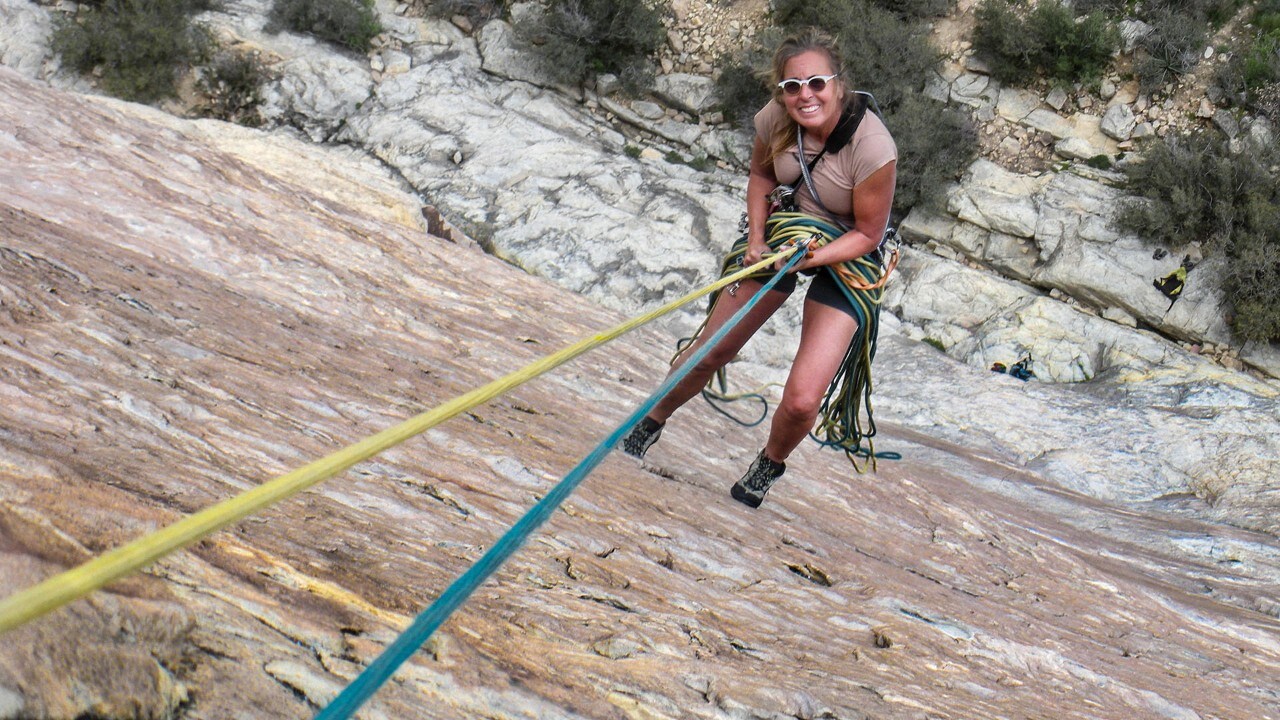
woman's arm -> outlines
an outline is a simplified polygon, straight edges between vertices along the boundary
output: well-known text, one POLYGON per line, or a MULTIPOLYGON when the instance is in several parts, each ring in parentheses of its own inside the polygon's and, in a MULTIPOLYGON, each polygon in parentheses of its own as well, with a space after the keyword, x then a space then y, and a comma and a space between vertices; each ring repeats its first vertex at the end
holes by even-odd
POLYGON ((772 161, 769 157, 768 148, 758 135, 753 144, 747 192, 748 247, 743 261, 748 266, 757 263, 768 250, 764 234, 769 206, 768 194, 777 186, 777 180, 772 161))
POLYGON ((896 180, 896 161, 890 161, 853 188, 852 201, 855 227, 826 245, 813 251, 808 257, 796 265, 797 270, 834 264, 858 258, 876 249, 883 237, 891 212, 896 180))

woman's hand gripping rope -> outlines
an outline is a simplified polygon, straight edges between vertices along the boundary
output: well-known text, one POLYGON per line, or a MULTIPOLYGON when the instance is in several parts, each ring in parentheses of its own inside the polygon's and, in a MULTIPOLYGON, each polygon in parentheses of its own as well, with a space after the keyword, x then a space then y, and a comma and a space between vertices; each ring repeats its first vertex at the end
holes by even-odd
MULTIPOLYGON (((801 263, 814 258, 814 249, 821 245, 822 235, 814 231, 809 237, 798 240, 788 240, 779 247, 779 253, 795 247, 804 254, 803 259, 791 267, 791 272, 805 269, 801 263)), ((780 258, 774 262, 774 271, 781 270, 786 264, 786 258, 780 258)))
MULTIPOLYGON (((782 270, 786 265, 788 258, 795 252, 803 252, 805 261, 813 257, 813 247, 821 238, 820 233, 813 233, 810 237, 794 241, 790 240, 780 246, 776 252, 763 254, 761 260, 774 259, 773 269, 777 271, 782 270)), ((738 280, 728 287, 727 291, 730 296, 735 296, 743 280, 738 280)), ((738 266, 744 266, 748 263, 745 255, 737 260, 738 266)), ((800 267, 798 263, 791 268, 791 273, 800 267)))

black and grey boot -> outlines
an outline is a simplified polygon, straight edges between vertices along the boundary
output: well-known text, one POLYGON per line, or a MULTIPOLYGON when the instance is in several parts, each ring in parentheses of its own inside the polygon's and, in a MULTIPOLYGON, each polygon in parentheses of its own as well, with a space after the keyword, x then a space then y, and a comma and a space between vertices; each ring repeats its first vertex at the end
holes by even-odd
POLYGON ((638 458, 643 458, 648 449, 659 439, 664 425, 646 416, 632 428, 630 432, 622 441, 622 448, 624 452, 638 458))
POLYGON ((731 487, 731 496, 736 500, 754 508, 760 507, 766 493, 776 480, 784 474, 786 467, 785 463, 776 462, 766 457, 762 450, 742 478, 731 487))

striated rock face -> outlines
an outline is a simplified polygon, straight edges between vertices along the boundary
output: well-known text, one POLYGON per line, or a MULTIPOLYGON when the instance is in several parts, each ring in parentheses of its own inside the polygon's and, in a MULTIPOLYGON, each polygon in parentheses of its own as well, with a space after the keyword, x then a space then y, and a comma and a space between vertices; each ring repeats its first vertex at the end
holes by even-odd
MULTIPOLYGON (((411 17, 407 5, 383 3, 380 16, 386 30, 367 57, 354 57, 308 37, 264 31, 269 0, 232 0, 201 16, 220 36, 261 53, 276 77, 264 90, 263 114, 268 124, 296 128, 313 141, 359 147, 397 170, 442 219, 492 252, 617 310, 658 306, 701 277, 736 235, 750 137, 728 128, 710 107, 712 91, 703 55, 739 43, 764 16, 765 3, 676 3, 668 18, 670 44, 661 52, 664 69, 649 100, 629 100, 612 93, 617 79, 599 78, 592 89, 557 87, 541 76, 530 50, 513 30, 539 11, 535 3, 515 3, 507 20, 494 19, 470 34, 451 23, 411 17)), ((919 207, 903 223, 904 236, 941 268, 957 256, 1046 291, 1117 324, 1106 331, 1120 358, 1141 353, 1148 340, 1128 331, 1141 324, 1193 346, 1212 345, 1223 364, 1280 377, 1280 345, 1230 347, 1229 309, 1217 282, 1221 260, 1210 257, 1190 276, 1180 302, 1172 307, 1151 282, 1177 268, 1183 252, 1199 254, 1194 244, 1171 255, 1111 229, 1113 209, 1124 197, 1115 174, 1069 160, 1117 159, 1134 147, 1113 137, 1160 121, 1131 81, 1105 91, 1107 107, 1094 106, 1092 91, 1039 93, 1000 86, 962 45, 941 42, 953 52, 925 91, 939 99, 970 106, 983 129, 984 152, 1004 164, 977 160, 951 194, 948 212, 936 216, 919 207)), ((45 45, 55 12, 25 0, 0 0, 0 60, 26 74, 87 91, 89 82, 61 73, 45 45)), ((1034 322, 1011 331, 1035 342, 1017 347, 994 337, 988 341, 1007 354, 1033 353, 1040 379, 1075 382, 1092 375, 1073 358, 1042 351, 1057 339, 1037 336, 1034 322)), ((784 326, 766 328, 766 341, 746 351, 751 360, 782 366, 796 338, 784 326)), ((959 308, 956 318, 931 317, 935 339, 972 332, 959 308)), ((663 324, 687 335, 699 318, 684 312, 663 324)), ((953 21, 940 22, 935 42, 956 32, 953 21)), ((1265 143, 1266 126, 1252 121, 1248 132, 1265 143)), ((957 358, 983 360, 966 349, 947 347, 957 358)))
MULTIPOLYGON (((787 475, 758 512, 732 502, 725 491, 763 439, 694 404, 676 416, 645 464, 614 456, 368 705, 367 718, 1278 718, 1280 567, 1273 537, 1165 514, 1159 505, 1092 499, 1046 480, 1012 448, 988 444, 970 419, 925 433, 882 422, 879 446, 905 455, 869 475, 854 475, 843 458, 806 446, 792 458, 787 475)), ((424 234, 416 201, 382 170, 352 154, 211 123, 185 123, 133 105, 58 93, 0 67, 0 595, 12 592, 453 397, 622 319, 621 315, 477 252, 424 234)), ((630 410, 661 377, 670 338, 643 330, 447 423, 351 471, 0 639, 0 718, 309 718, 630 410)), ((1049 390, 983 374, 887 328, 877 363, 883 403, 907 417, 948 396, 959 414, 1052 417, 1049 390)), ((1082 425, 1128 412, 1080 394, 1060 411, 1082 425)))

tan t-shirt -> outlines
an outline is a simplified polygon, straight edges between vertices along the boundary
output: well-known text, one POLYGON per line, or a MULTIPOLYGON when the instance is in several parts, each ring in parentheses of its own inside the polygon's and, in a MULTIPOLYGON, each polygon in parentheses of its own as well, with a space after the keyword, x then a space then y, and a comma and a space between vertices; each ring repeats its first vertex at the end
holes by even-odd
MULTIPOLYGON (((812 172, 812 179, 824 205, 847 227, 854 226, 852 190, 873 173, 897 158, 896 146, 889 132, 877 115, 869 109, 865 113, 851 141, 837 153, 824 155, 812 172)), ((823 218, 829 217, 818 207, 804 184, 794 142, 774 160, 774 171, 779 182, 796 188, 797 203, 803 212, 823 218)), ((781 104, 771 101, 755 115, 754 122, 757 135, 767 144, 773 130, 787 119, 786 110, 781 104)), ((822 149, 821 144, 805 139, 806 162, 810 162, 822 149)))

